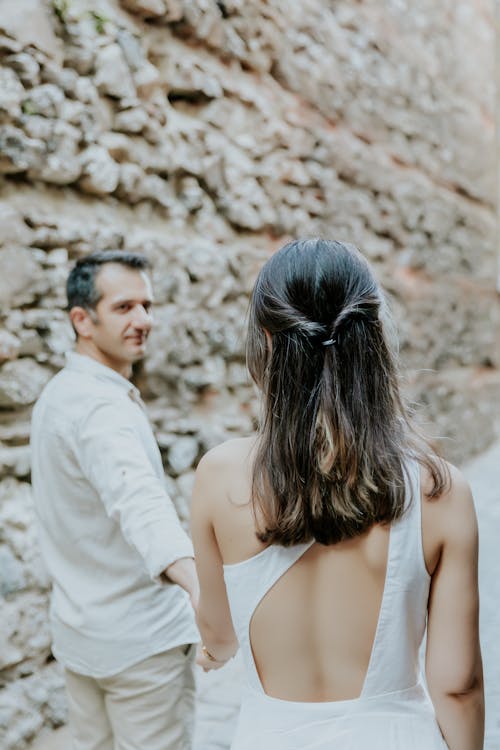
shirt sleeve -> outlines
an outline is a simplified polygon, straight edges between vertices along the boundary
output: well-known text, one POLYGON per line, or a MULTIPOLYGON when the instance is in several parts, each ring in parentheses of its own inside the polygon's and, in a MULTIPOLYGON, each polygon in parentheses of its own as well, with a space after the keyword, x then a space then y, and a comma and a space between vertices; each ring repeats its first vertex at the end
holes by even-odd
POLYGON ((108 515, 119 523, 124 537, 137 551, 144 561, 150 577, 155 579, 171 564, 182 557, 194 557, 192 543, 181 525, 171 498, 167 494, 164 480, 157 475, 130 415, 119 402, 111 403, 106 401, 96 403, 79 426, 76 442, 79 461, 84 474, 100 497, 108 515))

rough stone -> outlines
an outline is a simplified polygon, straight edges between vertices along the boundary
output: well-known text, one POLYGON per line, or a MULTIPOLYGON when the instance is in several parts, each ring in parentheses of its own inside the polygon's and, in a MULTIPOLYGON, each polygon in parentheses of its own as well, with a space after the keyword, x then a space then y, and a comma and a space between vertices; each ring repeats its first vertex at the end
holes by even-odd
POLYGON ((35 253, 23 248, 10 246, 2 251, 2 274, 0 278, 0 298, 2 302, 2 307, 17 306, 33 302, 37 295, 47 289, 45 281, 40 274, 40 267, 35 253))
POLYGON ((34 57, 27 53, 19 52, 19 53, 8 56, 6 62, 17 74, 22 83, 27 86, 34 86, 38 85, 40 78, 40 66, 38 62, 34 57))
POLYGON ((29 97, 24 100, 23 105, 26 111, 29 108, 30 113, 41 115, 50 118, 55 118, 60 115, 65 97, 60 88, 52 84, 49 83, 31 88, 29 92, 29 97))
POLYGON ((175 475, 181 474, 192 466, 198 454, 199 449, 198 442, 195 438, 189 437, 178 437, 171 446, 168 452, 168 461, 171 468, 175 475))
POLYGON ((160 82, 160 76, 156 67, 152 64, 146 61, 138 70, 134 72, 133 79, 138 95, 144 98, 149 97, 159 84, 160 82))
POLYGON ((133 12, 141 15, 147 18, 161 18, 167 21, 180 21, 183 15, 182 3, 177 0, 120 0, 122 5, 129 10, 133 12))
MULTIPOLYGON (((5 626, 0 633, 0 670, 8 669, 20 663, 23 658, 23 654, 21 650, 13 646, 9 641, 5 626)), ((7 721, 2 709, 1 699, 0 701, 0 727, 7 721)))
POLYGON ((103 195, 114 192, 118 184, 120 173, 119 165, 111 158, 107 150, 102 147, 97 146, 91 146, 81 154, 82 176, 79 183, 84 191, 98 195, 103 195))
POLYGON ((137 107, 132 107, 132 108, 121 111, 117 113, 114 119, 114 129, 126 133, 140 133, 146 125, 148 121, 148 115, 144 109, 137 107))
POLYGON ((135 89, 131 73, 122 50, 118 44, 112 44, 103 48, 97 53, 96 62, 96 73, 94 79, 95 84, 100 92, 113 97, 120 98, 133 97, 135 94, 135 89))
POLYGON ((5 545, 0 545, 0 595, 4 597, 17 591, 24 589, 26 585, 26 580, 22 566, 14 556, 10 549, 5 545))
POLYGON ((0 330, 0 364, 6 361, 14 359, 18 356, 21 346, 21 340, 6 330, 0 330))
POLYGON ((5 363, 0 370, 0 408, 14 408, 28 405, 34 402, 49 379, 52 373, 28 357, 5 363))
POLYGON ((25 222, 21 212, 16 209, 3 200, 0 204, 0 245, 10 246, 25 245, 30 244, 31 238, 31 232, 25 222))
POLYGON ((147 60, 143 49, 141 45, 140 38, 131 33, 128 30, 122 29, 116 35, 117 42, 121 49, 126 62, 130 70, 134 72, 140 69, 147 60))
POLYGON ((182 518, 189 520, 189 509, 195 478, 195 472, 190 471, 184 474, 183 474, 177 478, 177 485, 179 489, 179 495, 177 501, 177 507, 182 518))
POLYGON ((10 646, 13 650, 17 648, 22 651, 22 660, 10 667, 12 675, 23 676, 30 675, 45 662, 50 653, 50 632, 44 610, 47 603, 47 593, 35 592, 23 586, 23 589, 16 592, 16 598, 12 595, 8 596, 3 605, 3 610, 10 646))
POLYGON ((27 676, 21 682, 11 683, 3 689, 0 701, 0 735, 5 747, 11 747, 17 750, 27 750, 30 743, 37 734, 45 721, 50 726, 57 727, 66 720, 67 712, 64 696, 64 682, 60 667, 53 662, 41 670, 40 674, 27 676), (30 711, 30 706, 36 706, 38 710, 30 711))
POLYGON ((20 413, 15 413, 10 415, 10 419, 4 420, 0 423, 0 441, 6 445, 10 445, 14 446, 27 444, 29 440, 30 428, 30 422, 26 420, 26 415, 24 415, 24 420, 20 413))
POLYGON ((42 161, 44 153, 44 148, 43 143, 39 140, 27 137, 22 130, 10 125, 2 125, 0 128, 0 173, 7 174, 13 174, 26 171, 31 168, 38 168, 42 161))
POLYGON ((58 121, 51 129, 49 142, 50 146, 45 158, 40 166, 29 171, 29 177, 43 180, 48 183, 59 185, 71 184, 81 175, 82 167, 78 155, 79 134, 76 128, 63 121, 58 121))
POLYGON ((21 102, 25 91, 21 82, 13 69, 1 67, 0 70, 0 113, 4 113, 7 117, 14 118, 19 117, 21 112, 21 102))
POLYGON ((30 451, 29 446, 14 446, 16 447, 0 448, 0 474, 6 476, 11 474, 19 478, 24 478, 29 477, 31 468, 30 463, 30 451))
POLYGON ((9 0, 0 0, 0 29, 6 31, 8 35, 19 41, 24 47, 34 47, 58 62, 62 63, 62 47, 61 40, 55 34, 51 23, 49 7, 36 0, 16 0, 15 5, 9 0))

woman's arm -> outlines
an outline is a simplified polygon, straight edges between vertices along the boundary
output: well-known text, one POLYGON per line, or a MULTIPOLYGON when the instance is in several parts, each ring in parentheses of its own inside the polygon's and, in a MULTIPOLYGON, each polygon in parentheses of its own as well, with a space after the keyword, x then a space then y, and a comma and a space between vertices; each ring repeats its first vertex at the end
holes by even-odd
POLYGON ((440 560, 432 577, 428 613, 428 627, 426 661, 426 673, 429 691, 436 711, 437 720, 450 750, 482 750, 484 733, 484 700, 479 632, 478 559, 478 540, 477 523, 472 496, 467 483, 458 470, 451 467, 452 486, 448 493, 433 502, 432 514, 442 530, 442 544, 440 560))
POLYGON ((222 561, 213 526, 213 513, 217 503, 221 501, 227 492, 222 486, 221 477, 224 472, 218 461, 214 460, 213 454, 209 453, 202 460, 197 468, 191 508, 191 529, 200 588, 199 603, 197 613, 197 622, 206 652, 200 655, 198 662, 206 669, 220 667, 235 654, 238 644, 232 622, 223 574, 222 561))
POLYGON ((199 594, 199 586, 193 557, 183 557, 170 564, 161 575, 161 579, 176 583, 184 589, 188 593, 192 607, 196 611, 198 606, 199 594))

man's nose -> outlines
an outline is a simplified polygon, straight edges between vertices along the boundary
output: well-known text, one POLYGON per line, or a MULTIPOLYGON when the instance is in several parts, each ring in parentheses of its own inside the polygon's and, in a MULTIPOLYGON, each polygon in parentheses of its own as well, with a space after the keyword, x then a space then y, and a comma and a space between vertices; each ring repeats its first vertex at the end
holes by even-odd
POLYGON ((147 309, 142 305, 137 305, 134 311, 134 325, 143 329, 147 329, 151 328, 153 320, 152 314, 151 310, 147 309))

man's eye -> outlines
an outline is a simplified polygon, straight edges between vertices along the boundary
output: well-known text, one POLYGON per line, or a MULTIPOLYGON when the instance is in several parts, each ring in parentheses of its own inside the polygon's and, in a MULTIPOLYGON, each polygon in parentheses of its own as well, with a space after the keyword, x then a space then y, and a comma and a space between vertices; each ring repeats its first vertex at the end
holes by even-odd
POLYGON ((119 304, 118 310, 122 311, 126 311, 131 308, 130 307, 128 304, 121 304, 120 306, 119 304))

